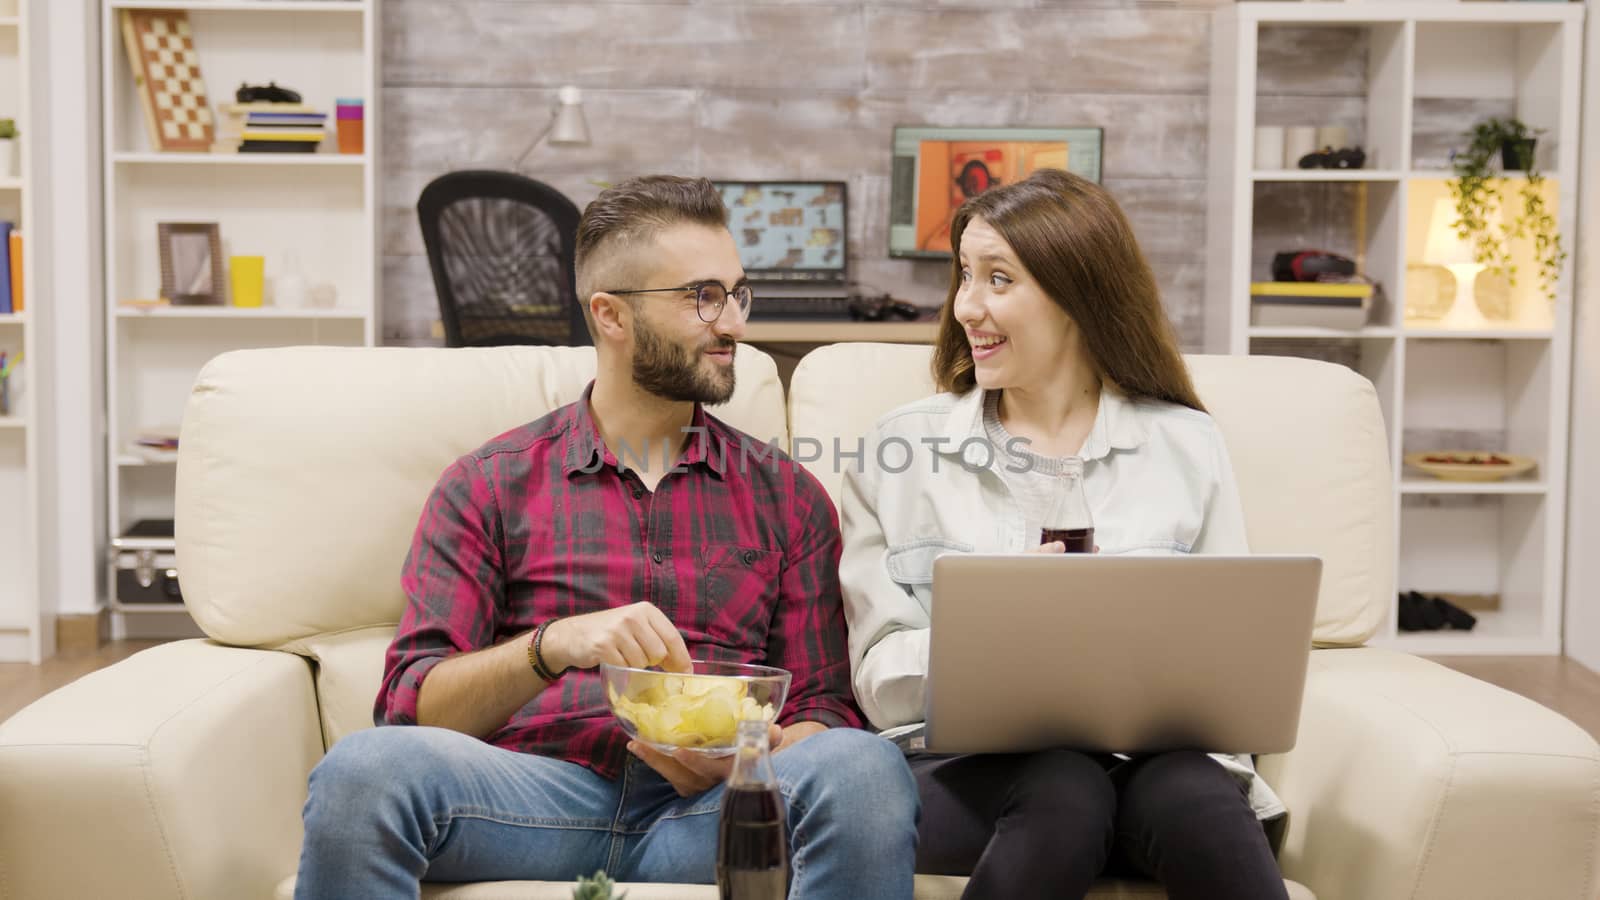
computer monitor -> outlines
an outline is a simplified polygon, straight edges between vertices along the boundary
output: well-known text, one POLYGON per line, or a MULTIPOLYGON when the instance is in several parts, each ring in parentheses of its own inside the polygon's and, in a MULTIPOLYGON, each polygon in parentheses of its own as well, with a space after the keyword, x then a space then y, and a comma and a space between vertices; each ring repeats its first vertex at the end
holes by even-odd
POLYGON ((894 130, 891 173, 889 254, 893 257, 948 259, 951 254, 949 230, 956 210, 967 199, 997 185, 1019 182, 1039 168, 1055 168, 1070 171, 1096 182, 1100 181, 1101 128, 1028 128, 896 126, 894 130))
POLYGON ((742 264, 750 281, 758 283, 844 284, 848 261, 847 240, 847 199, 845 182, 829 181, 715 181, 729 214, 728 226, 738 246, 742 264))

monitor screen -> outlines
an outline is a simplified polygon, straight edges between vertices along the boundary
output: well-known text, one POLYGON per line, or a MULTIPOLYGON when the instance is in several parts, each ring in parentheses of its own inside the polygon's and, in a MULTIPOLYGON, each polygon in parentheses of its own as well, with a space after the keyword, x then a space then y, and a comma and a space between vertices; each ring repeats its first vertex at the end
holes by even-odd
POLYGON ((750 281, 845 282, 847 261, 846 190, 845 182, 716 181, 729 215, 728 226, 739 248, 742 264, 750 281))
POLYGON ((1057 168, 1073 172, 1096 182, 1100 180, 1101 128, 954 128, 897 126, 894 130, 890 193, 890 255, 896 257, 947 259, 951 253, 949 229, 956 211, 965 200, 993 186, 1018 182, 1039 168, 1057 168))

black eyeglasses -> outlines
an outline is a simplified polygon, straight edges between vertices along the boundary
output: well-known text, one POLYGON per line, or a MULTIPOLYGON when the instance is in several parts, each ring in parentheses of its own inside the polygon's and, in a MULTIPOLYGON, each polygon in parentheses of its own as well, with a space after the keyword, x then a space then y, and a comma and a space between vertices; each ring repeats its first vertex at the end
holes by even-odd
POLYGON ((709 281, 672 288, 604 291, 616 295, 626 295, 667 292, 676 293, 695 293, 698 316, 709 324, 718 320, 728 299, 732 297, 741 316, 747 318, 753 299, 753 293, 748 284, 739 284, 731 291, 719 282, 709 281))

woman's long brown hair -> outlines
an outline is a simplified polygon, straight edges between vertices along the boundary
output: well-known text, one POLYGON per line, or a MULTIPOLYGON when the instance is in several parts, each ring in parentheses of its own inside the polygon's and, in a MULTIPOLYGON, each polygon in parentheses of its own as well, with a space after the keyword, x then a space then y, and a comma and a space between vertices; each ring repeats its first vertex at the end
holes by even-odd
POLYGON ((1019 183, 993 188, 963 203, 950 227, 953 252, 951 282, 943 312, 931 369, 940 390, 964 393, 976 385, 970 345, 952 307, 961 282, 960 241, 967 224, 981 218, 1007 242, 1031 277, 1077 325, 1097 373, 1131 399, 1158 399, 1204 411, 1178 348, 1175 332, 1162 306, 1153 274, 1123 213, 1108 192, 1090 180, 1056 169, 1040 169, 1019 183))

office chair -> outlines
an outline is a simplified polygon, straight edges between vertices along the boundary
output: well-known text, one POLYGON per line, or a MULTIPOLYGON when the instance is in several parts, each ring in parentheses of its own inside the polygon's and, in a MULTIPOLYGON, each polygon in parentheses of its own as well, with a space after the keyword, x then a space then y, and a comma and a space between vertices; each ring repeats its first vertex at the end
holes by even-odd
POLYGON ((446 173, 429 183, 418 198, 417 211, 440 308, 447 347, 529 344, 585 345, 592 344, 574 289, 574 257, 579 211, 564 195, 547 185, 512 172, 476 170, 446 173))

